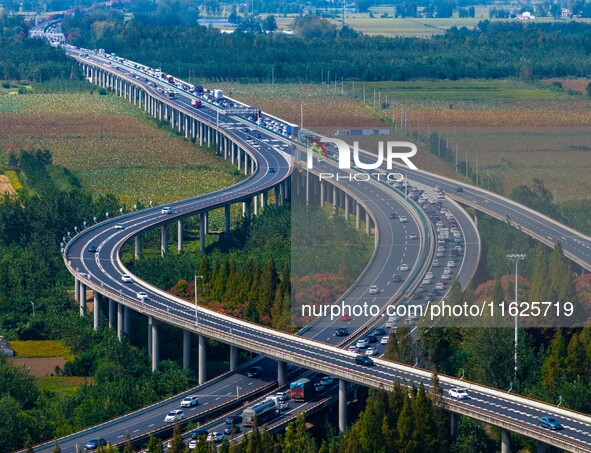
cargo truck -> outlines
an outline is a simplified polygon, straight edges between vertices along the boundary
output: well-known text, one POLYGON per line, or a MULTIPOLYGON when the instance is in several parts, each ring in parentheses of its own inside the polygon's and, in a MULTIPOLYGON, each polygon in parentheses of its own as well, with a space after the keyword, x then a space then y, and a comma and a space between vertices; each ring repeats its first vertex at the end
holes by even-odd
POLYGON ((313 396, 314 392, 314 386, 311 380, 306 378, 302 378, 290 384, 290 396, 293 401, 304 402, 309 400, 313 396))
POLYGON ((243 424, 244 427, 252 426, 256 422, 259 427, 266 423, 266 422, 275 418, 279 415, 279 410, 275 401, 270 400, 248 408, 244 410, 242 414, 243 424))
POLYGON ((218 89, 214 89, 213 94, 214 99, 218 100, 222 100, 224 98, 223 94, 223 90, 218 89))
POLYGON ((201 108, 202 106, 202 104, 201 100, 197 99, 193 99, 191 102, 191 105, 196 108, 201 108))

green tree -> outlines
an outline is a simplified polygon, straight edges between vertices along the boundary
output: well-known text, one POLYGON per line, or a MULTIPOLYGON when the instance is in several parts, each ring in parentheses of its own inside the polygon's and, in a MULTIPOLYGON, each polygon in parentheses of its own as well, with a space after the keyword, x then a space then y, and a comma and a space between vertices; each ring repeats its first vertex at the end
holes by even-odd
POLYGON ((263 29, 268 32, 274 32, 278 28, 275 17, 274 15, 269 15, 263 20, 262 25, 263 29))
POLYGON ((150 434, 149 437, 147 445, 147 453, 164 453, 164 449, 162 443, 159 439, 150 434))
POLYGON ((567 352, 567 344, 563 334, 562 330, 558 329, 549 347, 548 353, 547 357, 542 366, 542 382, 547 391, 551 394, 555 394, 559 386, 563 379, 563 375, 564 371, 567 352))
POLYGON ((186 451, 184 441, 183 443, 182 433, 180 429, 180 425, 176 421, 173 432, 173 436, 171 441, 171 445, 168 449, 168 453, 183 453, 186 451))

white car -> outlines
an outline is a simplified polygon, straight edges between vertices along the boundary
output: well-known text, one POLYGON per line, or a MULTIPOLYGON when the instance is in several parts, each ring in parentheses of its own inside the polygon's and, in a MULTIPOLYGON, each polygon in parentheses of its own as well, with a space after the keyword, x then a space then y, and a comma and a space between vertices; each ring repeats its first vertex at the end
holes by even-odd
POLYGON ((433 279, 434 277, 434 276, 433 272, 430 271, 426 273, 425 278, 426 279, 433 279))
POLYGON ((363 349, 369 346, 369 340, 365 339, 359 339, 356 344, 356 347, 359 349, 363 349))
POLYGON ((122 282, 129 283, 133 282, 131 275, 125 274, 121 277, 122 282))
MULTIPOLYGON (((191 440, 188 447, 190 451, 196 449, 198 440, 191 440)), ((168 448, 171 448, 172 445, 168 445, 168 448)))
POLYGON ((183 407, 192 407, 198 405, 198 398, 195 396, 186 396, 181 402, 180 406, 183 407))
POLYGON ((126 228, 125 227, 123 224, 119 223, 117 224, 116 224, 114 228, 118 230, 122 230, 126 228))
POLYGON ((454 398, 461 399, 469 399, 469 396, 467 392, 463 389, 457 388, 453 388, 455 389, 450 389, 448 392, 449 396, 454 398))
POLYGON ((163 207, 161 211, 162 214, 170 214, 172 213, 172 209, 170 207, 166 206, 167 207, 163 207))
POLYGON ((428 285, 432 284, 433 280, 432 278, 425 278, 423 279, 421 284, 424 285, 428 285))
POLYGON ((177 420, 181 420, 184 419, 184 412, 181 410, 171 410, 166 416, 164 420, 167 423, 173 423, 177 421, 177 420))
POLYGON ((415 233, 410 233, 408 237, 409 237, 409 239, 413 240, 418 238, 418 235, 415 233))
POLYGON ((408 271, 409 269, 409 265, 404 263, 400 265, 399 268, 400 271, 408 271))
POLYGON ((330 376, 323 376, 320 381, 320 384, 325 385, 329 385, 333 383, 334 379, 334 377, 330 376))
POLYGON ((445 287, 443 283, 438 282, 435 287, 438 290, 444 290, 445 287))
POLYGON ((142 291, 137 293, 137 298, 141 300, 145 300, 149 298, 148 294, 145 292, 142 291))
POLYGON ((378 286, 376 285, 371 285, 369 288, 369 294, 377 294, 378 292, 378 286))
POLYGON ((456 267, 456 265, 455 261, 451 260, 447 262, 447 267, 451 268, 456 267))
POLYGON ((400 216, 399 219, 400 223, 408 223, 408 218, 405 216, 400 216))
POLYGON ((290 393, 288 392, 278 392, 277 391, 276 396, 279 400, 280 401, 286 401, 290 399, 290 393))
POLYGON ((383 345, 387 344, 389 339, 389 336, 386 335, 381 338, 380 343, 383 345))
POLYGON ((207 439, 208 442, 213 442, 218 443, 222 442, 224 437, 223 433, 219 432, 213 432, 208 434, 207 439))
POLYGON ((377 347, 369 347, 366 351, 366 355, 369 355, 374 356, 379 354, 379 351, 377 347))

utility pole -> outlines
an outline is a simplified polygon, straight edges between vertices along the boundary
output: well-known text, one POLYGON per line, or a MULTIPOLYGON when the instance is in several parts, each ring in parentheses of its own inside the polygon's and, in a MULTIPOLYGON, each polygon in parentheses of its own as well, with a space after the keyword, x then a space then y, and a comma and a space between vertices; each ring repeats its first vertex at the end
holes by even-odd
POLYGON ((516 312, 514 326, 514 371, 515 377, 517 377, 518 365, 518 309, 519 305, 518 300, 518 268, 519 262, 525 260, 527 256, 524 254, 511 254, 507 255, 508 260, 515 263, 515 310, 516 312))
POLYGON ((194 285, 195 295, 195 326, 198 326, 199 322, 198 315, 198 290, 197 279, 203 279, 204 277, 199 275, 198 276, 196 271, 195 274, 195 281, 194 285))

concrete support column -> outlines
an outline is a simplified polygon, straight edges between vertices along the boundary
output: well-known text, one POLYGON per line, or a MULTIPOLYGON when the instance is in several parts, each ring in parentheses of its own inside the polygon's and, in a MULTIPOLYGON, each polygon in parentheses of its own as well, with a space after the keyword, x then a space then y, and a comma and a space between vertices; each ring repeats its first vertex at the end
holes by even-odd
POLYGON ((450 418, 451 424, 450 428, 451 436, 452 438, 456 438, 458 436, 459 432, 459 418, 460 418, 459 414, 454 413, 450 413, 450 418))
POLYGON ((332 188, 332 198, 333 210, 336 212, 339 206, 338 199, 338 194, 336 185, 333 185, 332 188))
POLYGON ((279 186, 275 186, 274 189, 274 193, 275 205, 278 206, 280 205, 280 190, 279 186))
POLYGON ((266 192, 263 192, 263 208, 267 207, 269 203, 268 198, 269 198, 269 194, 268 191, 264 191, 266 192))
POLYGON ((94 330, 98 330, 100 327, 100 300, 101 296, 97 291, 93 291, 94 293, 94 299, 93 316, 93 320, 94 330))
POLYGON ((231 206, 227 204, 224 208, 224 217, 225 221, 224 224, 225 232, 228 233, 230 232, 231 224, 231 215, 230 217, 231 211, 231 206))
POLYGON ((236 369, 238 364, 238 347, 234 346, 230 346, 230 371, 232 371, 236 369))
POLYGON ((366 209, 365 213, 366 227, 366 234, 369 235, 371 234, 371 218, 369 213, 366 209))
POLYGON ((208 215, 209 211, 205 211, 204 214, 204 229, 205 235, 209 234, 209 228, 208 215))
POLYGON ((152 355, 152 323, 154 322, 152 316, 148 316, 147 329, 147 347, 148 355, 151 359, 152 355))
POLYGON ((309 171, 306 171, 305 174, 305 195, 306 205, 309 205, 310 199, 310 190, 309 175, 310 175, 309 171))
POLYGON ((244 163, 244 174, 247 176, 249 174, 249 170, 250 156, 246 153, 245 152, 244 163))
POLYGON ((86 305, 86 286, 84 283, 80 282, 80 316, 82 317, 86 315, 87 308, 86 305))
POLYGON ((278 368, 278 372, 277 376, 278 386, 281 387, 286 385, 287 383, 287 363, 283 361, 279 361, 277 362, 278 368))
POLYGON ((135 245, 135 259, 137 260, 141 259, 142 253, 142 233, 138 233, 135 237, 134 239, 135 245))
POLYGON ((123 337, 124 315, 124 306, 118 302, 117 307, 117 331, 118 339, 121 341, 123 337))
POLYGON ((204 383, 207 379, 206 358, 206 339, 203 335, 199 335, 198 340, 198 384, 200 385, 204 383))
POLYGON ((125 335, 129 337, 130 333, 131 310, 129 307, 125 306, 124 307, 124 315, 123 330, 125 335))
POLYGON ((152 320, 151 328, 152 334, 151 343, 151 347, 152 355, 151 353, 152 365, 152 371, 158 371, 159 367, 159 331, 157 322, 153 318, 152 320))
POLYGON ((109 304, 108 313, 108 324, 109 328, 114 328, 116 324, 116 303, 113 299, 109 299, 108 304, 109 304))
POLYGON ((191 332, 187 331, 188 330, 183 330, 183 369, 189 369, 190 367, 190 359, 191 339, 191 332))
POLYGON ((356 229, 360 229, 361 223, 361 207, 359 203, 357 202, 355 203, 356 221, 356 229))
POLYGON ((538 441, 537 444, 537 453, 546 453, 546 444, 540 441, 538 441))
POLYGON ((168 248, 168 224, 162 224, 161 229, 161 256, 163 257, 167 254, 168 248))
POLYGON ((203 211, 200 215, 200 233, 199 231, 200 237, 200 251, 203 252, 205 251, 205 214, 203 211))
POLYGON ((501 453, 510 453, 510 440, 509 431, 503 429, 501 433, 501 453))
POLYGON ((184 221, 180 220, 177 223, 177 232, 178 252, 182 254, 184 246, 183 235, 183 222, 184 221))
POLYGON ((256 195, 253 197, 254 211, 254 215, 257 216, 259 215, 259 202, 258 204, 259 198, 258 200, 258 195, 256 195))
POLYGON ((324 207, 325 195, 325 185, 321 180, 320 183, 320 206, 321 208, 324 207))
POLYGON ((78 303, 80 303, 80 283, 78 279, 76 277, 75 280, 75 301, 78 303))
POLYGON ((239 148, 238 147, 237 154, 237 167, 238 171, 241 171, 242 159, 242 150, 239 148))
POLYGON ((251 220, 251 202, 252 201, 248 200, 244 202, 243 203, 243 213, 245 218, 249 221, 251 220))
POLYGON ((346 429, 347 423, 347 394, 346 390, 347 386, 347 382, 343 379, 339 379, 339 432, 343 433, 346 429))
POLYGON ((345 193, 344 196, 344 203, 345 219, 348 223, 349 220, 350 214, 349 198, 348 194, 345 193))

